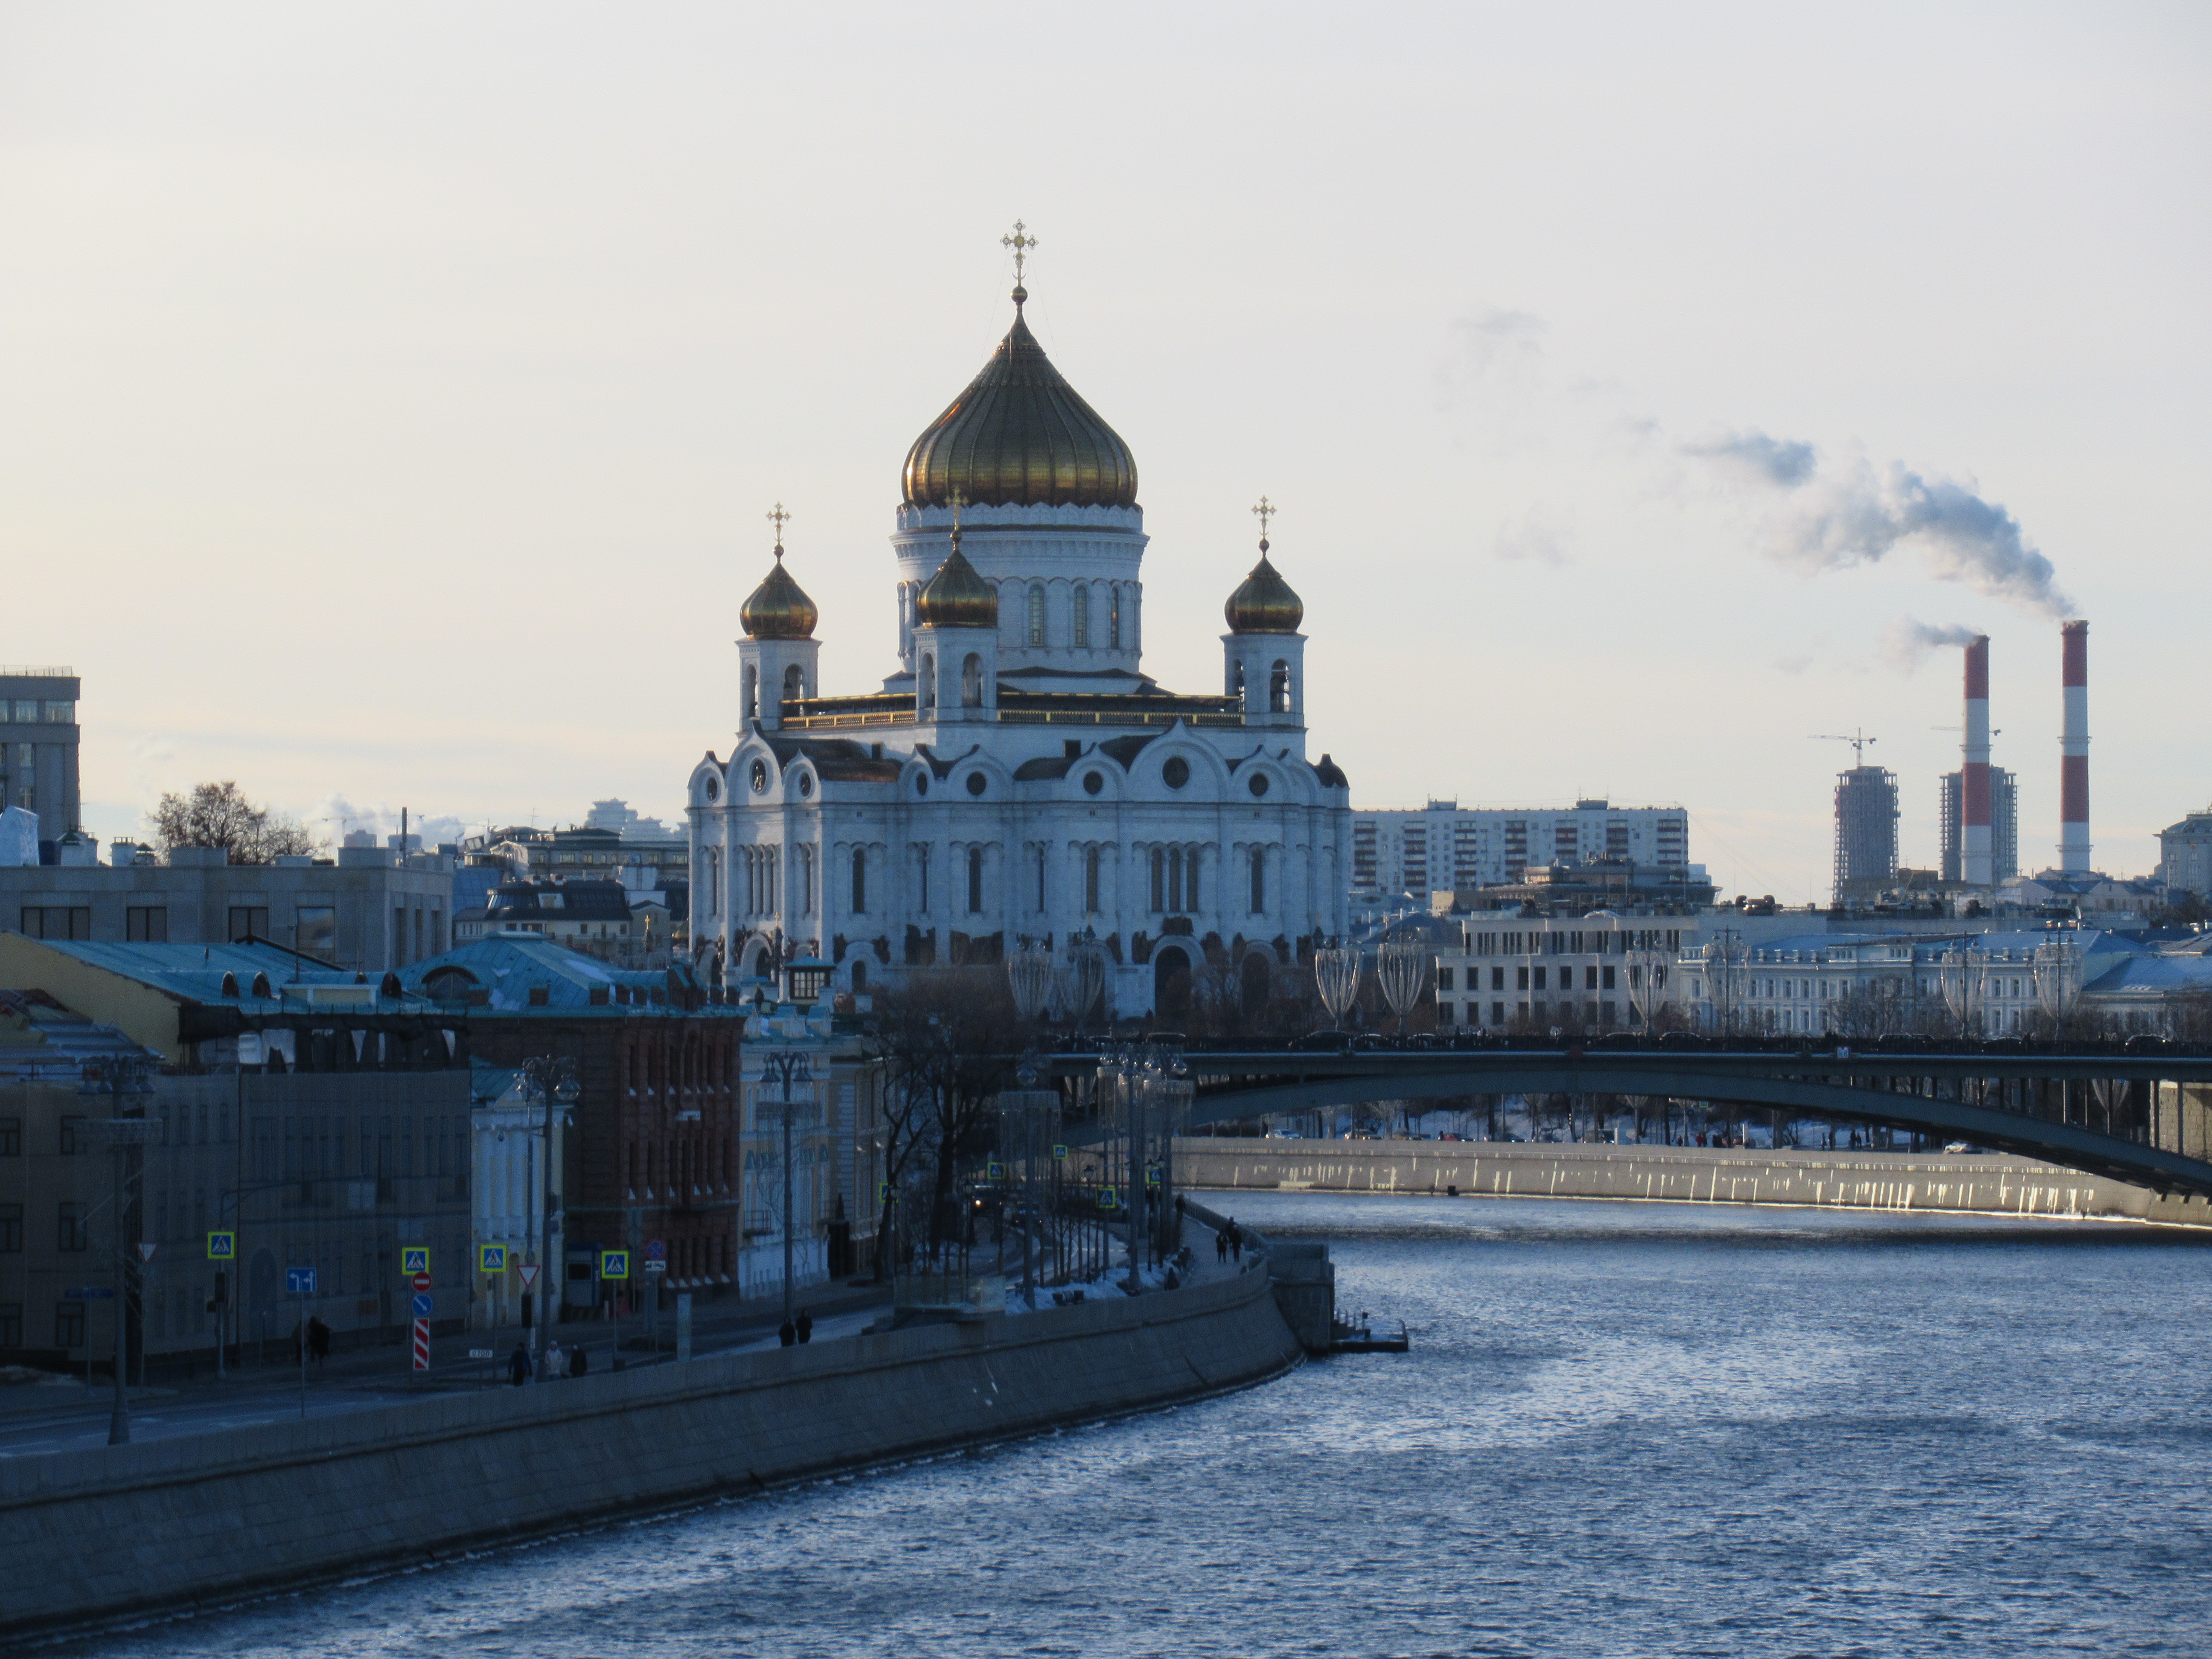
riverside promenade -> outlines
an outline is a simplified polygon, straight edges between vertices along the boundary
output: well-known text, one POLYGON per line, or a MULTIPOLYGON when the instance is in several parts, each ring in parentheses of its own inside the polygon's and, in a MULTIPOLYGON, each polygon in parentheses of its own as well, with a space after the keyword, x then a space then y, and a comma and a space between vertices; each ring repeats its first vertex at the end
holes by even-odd
POLYGON ((748 1346, 719 1355, 524 1389, 493 1388, 129 1444, 0 1459, 0 1535, 9 1540, 12 1589, 0 1601, 0 1639, 128 1616, 218 1604, 275 1588, 433 1562, 459 1553, 572 1528, 617 1515, 661 1510, 1128 1413, 1256 1384, 1294 1368, 1304 1352, 1277 1308, 1266 1260, 1249 1254, 1244 1262, 1175 1291, 832 1338, 792 1348, 748 1346))
POLYGON ((1906 1153, 1571 1144, 1191 1137, 1175 1142, 1177 1180, 1190 1188, 1403 1193, 1484 1198, 1525 1197, 1796 1206, 2120 1219, 2212 1227, 2212 1206, 2204 1199, 2171 1195, 2035 1160, 1989 1154, 1906 1153))

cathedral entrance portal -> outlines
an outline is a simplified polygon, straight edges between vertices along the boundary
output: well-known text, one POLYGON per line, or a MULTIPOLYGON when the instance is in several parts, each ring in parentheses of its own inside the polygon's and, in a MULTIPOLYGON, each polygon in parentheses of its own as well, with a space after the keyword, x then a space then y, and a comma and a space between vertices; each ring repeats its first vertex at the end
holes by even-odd
POLYGON ((1181 1023, 1188 1014, 1191 988, 1191 972, 1189 958, 1179 946, 1167 946, 1156 951, 1153 959, 1155 981, 1154 996, 1155 1017, 1164 1022, 1181 1023))

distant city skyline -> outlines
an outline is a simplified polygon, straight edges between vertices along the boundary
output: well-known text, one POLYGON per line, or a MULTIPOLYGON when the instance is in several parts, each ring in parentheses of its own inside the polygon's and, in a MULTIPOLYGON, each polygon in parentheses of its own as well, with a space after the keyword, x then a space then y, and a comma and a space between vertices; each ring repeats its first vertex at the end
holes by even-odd
POLYGON ((1029 315, 1047 349, 1135 450, 1147 523, 1146 670, 1179 687, 1216 678, 1223 596, 1252 562, 1250 502, 1274 499, 1273 560, 1329 632, 1308 690, 1312 741, 1349 773, 1354 807, 1677 801, 1722 892, 1826 899, 1837 752, 1810 734, 1866 729, 1900 784, 1900 862, 1937 862, 1938 778, 1958 766, 1957 638, 1990 635, 1994 762, 2017 775, 2021 867, 2057 860, 2061 615, 2095 626, 2094 860, 2115 874, 2150 872, 2159 830, 2212 800, 2212 732, 2181 690, 2212 589, 2193 483, 2208 442, 2207 216, 2197 210, 2212 127, 2212 19, 2179 5, 2092 14, 1999 8, 1415 9, 1365 33, 1322 8, 1128 9, 1106 36, 1077 16, 781 15, 678 5, 653 15, 325 14, 262 4, 102 13, 24 4, 0 17, 0 452, 9 458, 0 540, 15 580, 0 657, 70 665, 81 678, 84 827, 136 837, 161 792, 222 777, 339 840, 335 817, 565 824, 609 795, 673 823, 672 778, 737 723, 737 618, 784 501, 790 567, 822 605, 824 679, 864 684, 894 666, 888 520, 905 448, 997 338, 1012 270, 1000 238, 1018 216, 1031 232, 1029 315), (915 170, 917 148, 991 164, 915 170))

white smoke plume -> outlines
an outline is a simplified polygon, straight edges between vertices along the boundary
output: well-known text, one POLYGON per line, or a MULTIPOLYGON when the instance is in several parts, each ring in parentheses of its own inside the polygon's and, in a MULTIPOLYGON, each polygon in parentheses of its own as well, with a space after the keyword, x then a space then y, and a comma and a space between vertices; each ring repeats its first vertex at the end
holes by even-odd
POLYGON ((1754 432, 1731 434, 1687 449, 1784 493, 1786 505, 1771 523, 1770 551, 1779 559, 1816 571, 1880 562, 1901 543, 1911 541, 1926 556, 1938 577, 2056 618, 2072 614, 2072 601, 2057 586, 2055 568, 2027 539, 2012 513, 1954 479, 1923 475, 1896 461, 1878 470, 1860 458, 1840 468, 1821 469, 1812 445, 1754 432))
POLYGON ((1906 616, 1899 616, 1887 625, 1882 635, 1881 653, 1889 663, 1907 674, 1916 672, 1930 651, 1948 647, 1964 647, 1972 643, 1984 630, 1960 624, 1938 626, 1923 623, 1906 616))

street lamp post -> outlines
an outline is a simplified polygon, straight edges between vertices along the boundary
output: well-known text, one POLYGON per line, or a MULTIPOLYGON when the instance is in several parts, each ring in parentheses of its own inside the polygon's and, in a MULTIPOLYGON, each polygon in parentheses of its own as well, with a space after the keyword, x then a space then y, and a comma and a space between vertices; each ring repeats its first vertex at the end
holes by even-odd
POLYGON ((772 1070, 780 1084, 782 1146, 783 1314, 786 1324, 794 1319, 793 1178, 793 1126, 798 1103, 793 1093, 795 1086, 812 1086, 809 1056, 802 1051, 767 1053, 763 1055, 763 1079, 772 1070))
MULTIPOLYGON (((532 1375, 534 1380, 542 1376, 541 1359, 549 1340, 545 1330, 553 1315, 556 1279, 554 1273, 555 1226, 562 1196, 554 1184, 552 1153, 557 1105, 562 1122, 581 1093, 574 1058, 546 1055, 526 1059, 522 1069, 538 1091, 544 1106, 542 1237, 532 1375)), ((539 1185, 533 1174, 532 1189, 539 1185)))
MULTIPOLYGON (((160 1141, 165 1127, 160 1119, 116 1117, 97 1122, 94 1131, 110 1149, 112 1157, 112 1194, 110 1222, 114 1332, 113 1346, 114 1391, 108 1444, 129 1443, 131 1427, 127 1394, 128 1341, 127 1323, 129 1297, 124 1232, 126 1162, 131 1147, 160 1141)), ((143 1064, 119 1059, 88 1066, 83 1074, 84 1091, 118 1096, 143 1090, 143 1064)))

